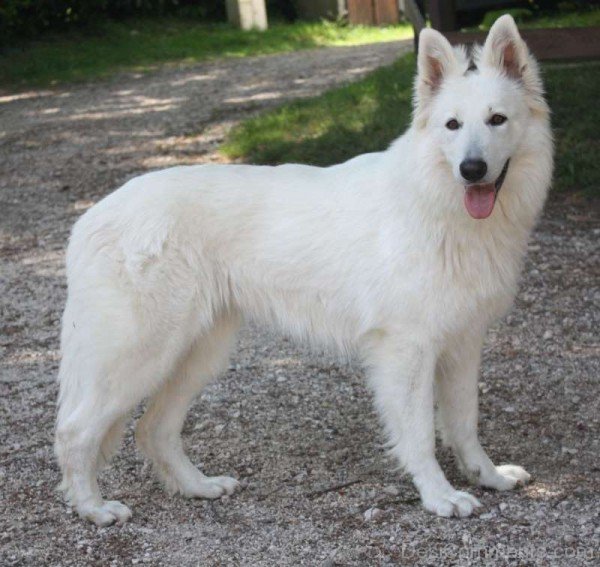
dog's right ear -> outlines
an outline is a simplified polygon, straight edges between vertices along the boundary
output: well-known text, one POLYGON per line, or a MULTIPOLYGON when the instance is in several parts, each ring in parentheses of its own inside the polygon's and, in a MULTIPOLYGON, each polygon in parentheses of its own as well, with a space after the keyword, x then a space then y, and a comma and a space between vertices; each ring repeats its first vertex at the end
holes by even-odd
POLYGON ((448 41, 442 34, 435 30, 428 28, 424 28, 419 36, 418 71, 419 82, 433 94, 439 89, 443 81, 444 77, 454 65, 456 61, 453 49, 448 41))
POLYGON ((456 65, 457 61, 453 48, 445 37, 437 31, 426 27, 419 34, 419 48, 417 64, 418 68, 418 73, 415 86, 415 118, 422 123, 423 111, 440 88, 445 78, 456 65))

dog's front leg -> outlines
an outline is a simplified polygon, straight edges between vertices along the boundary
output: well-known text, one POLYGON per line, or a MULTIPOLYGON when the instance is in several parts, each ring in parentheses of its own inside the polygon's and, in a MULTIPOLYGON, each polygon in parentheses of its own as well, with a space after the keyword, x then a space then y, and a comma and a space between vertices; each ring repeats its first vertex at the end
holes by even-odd
POLYGON ((452 448, 460 468, 471 481, 480 485, 499 490, 508 490, 529 481, 530 476, 522 467, 515 465, 507 465, 495 466, 480 444, 477 431, 478 413, 478 380, 483 334, 473 332, 460 337, 455 342, 454 348, 442 354, 439 361, 436 378, 436 392, 440 430, 444 444, 452 448))
POLYGON ((375 401, 384 423, 389 440, 392 453, 411 475, 426 509, 440 516, 469 516, 480 503, 468 493, 455 490, 447 480, 435 457, 435 437, 433 387, 437 355, 426 344, 408 340, 387 337, 377 341, 370 347, 367 359, 370 371, 370 380, 375 393, 375 401))

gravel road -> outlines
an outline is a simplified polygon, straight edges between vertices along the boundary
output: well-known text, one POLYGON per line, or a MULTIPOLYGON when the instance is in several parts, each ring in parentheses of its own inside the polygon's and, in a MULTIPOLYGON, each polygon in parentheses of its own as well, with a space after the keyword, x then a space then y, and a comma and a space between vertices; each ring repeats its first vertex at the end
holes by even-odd
MULTIPOLYGON (((70 226, 83 211, 134 174, 175 164, 220 161, 216 148, 232 123, 291 98, 306 96, 359 77, 411 47, 405 42, 346 48, 334 48, 274 56, 212 62, 188 67, 170 67, 145 75, 126 74, 97 83, 14 94, 0 92, 0 534, 0 565, 246 565, 250 566, 323 565, 597 565, 600 560, 599 397, 600 212, 597 204, 553 196, 532 241, 522 286, 513 311, 487 338, 481 386, 481 435, 495 461, 521 464, 534 475, 534 483, 518 492, 501 494, 473 489, 485 508, 476 518, 445 520, 426 514, 419 505, 409 480, 395 472, 381 449, 382 437, 360 369, 253 328, 244 330, 228 373, 203 394, 192 409, 183 434, 193 459, 209 474, 233 474, 242 481, 243 490, 218 501, 191 501, 165 495, 135 449, 129 429, 122 451, 100 480, 105 493, 128 504, 135 513, 129 525, 98 529, 71 515, 55 490, 59 477, 52 453, 53 422, 56 406, 59 320, 65 297, 64 252, 70 226)), ((440 450, 440 460, 454 484, 465 487, 447 452, 440 450)))

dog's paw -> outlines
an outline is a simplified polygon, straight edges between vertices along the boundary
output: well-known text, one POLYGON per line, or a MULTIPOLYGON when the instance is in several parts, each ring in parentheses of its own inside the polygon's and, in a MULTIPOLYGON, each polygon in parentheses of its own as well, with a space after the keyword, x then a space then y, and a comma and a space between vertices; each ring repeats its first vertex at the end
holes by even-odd
POLYGON ((494 470, 486 475, 481 475, 479 479, 479 484, 486 487, 502 491, 507 490, 511 490, 517 487, 522 486, 530 481, 531 475, 522 467, 515 465, 506 464, 506 465, 495 466, 494 470))
POLYGON ((81 518, 92 522, 100 527, 109 526, 116 523, 121 524, 126 522, 131 518, 132 514, 131 510, 125 505, 117 501, 106 501, 98 506, 87 505, 77 507, 77 512, 81 518))
POLYGON ((473 496, 466 492, 451 490, 451 491, 433 496, 423 497, 422 501, 425 509, 441 517, 467 517, 471 515, 476 508, 481 507, 481 503, 473 496))
POLYGON ((225 495, 231 495, 240 484, 235 478, 224 476, 217 476, 213 477, 199 476, 192 482, 186 482, 185 485, 180 487, 180 492, 185 496, 189 498, 200 498, 215 499, 225 495))

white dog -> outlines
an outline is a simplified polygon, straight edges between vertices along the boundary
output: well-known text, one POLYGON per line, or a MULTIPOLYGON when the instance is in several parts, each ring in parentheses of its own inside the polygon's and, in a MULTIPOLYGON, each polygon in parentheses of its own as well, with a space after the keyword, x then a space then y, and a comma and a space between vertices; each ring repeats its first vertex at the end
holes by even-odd
POLYGON ((529 480, 529 474, 517 465, 494 466, 477 439, 477 384, 482 344, 488 325, 511 306, 530 232, 544 204, 553 166, 549 114, 536 64, 510 16, 504 16, 492 28, 484 46, 468 56, 464 48, 453 49, 442 35, 429 29, 421 32, 413 125, 387 151, 363 155, 335 167, 215 165, 178 167, 137 177, 90 209, 74 226, 67 256, 68 298, 63 318, 59 408, 55 448, 63 474, 63 489, 80 516, 100 525, 126 521, 132 512, 120 502, 102 500, 96 480, 97 469, 118 446, 126 419, 144 397, 150 402, 136 429, 137 442, 169 490, 190 497, 215 498, 235 490, 238 481, 227 477, 207 477, 194 467, 183 451, 180 434, 188 406, 201 389, 226 367, 237 329, 245 318, 273 324, 285 332, 359 354, 364 362, 393 454, 412 477, 426 509, 441 516, 469 516, 480 503, 470 494, 453 489, 435 458, 434 404, 438 407, 440 431, 470 480, 503 491, 529 480))

